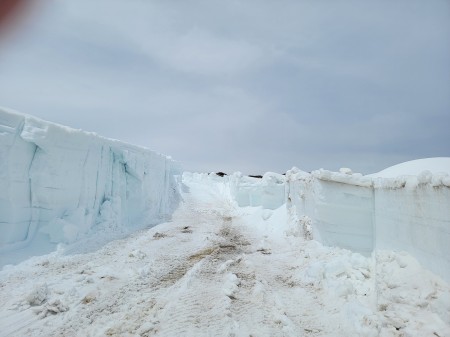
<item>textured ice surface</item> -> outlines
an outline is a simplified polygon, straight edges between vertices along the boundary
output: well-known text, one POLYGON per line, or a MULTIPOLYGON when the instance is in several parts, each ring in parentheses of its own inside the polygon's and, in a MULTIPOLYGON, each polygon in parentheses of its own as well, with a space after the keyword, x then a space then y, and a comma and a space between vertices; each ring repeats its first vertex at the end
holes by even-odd
POLYGON ((167 157, 149 150, 99 136, 95 134, 72 129, 8 110, 0 110, 0 251, 5 252, 39 243, 73 243, 88 233, 92 233, 92 228, 104 222, 115 223, 118 227, 137 228, 157 223, 171 214, 177 202, 178 188, 174 176, 180 173, 179 165, 167 157))

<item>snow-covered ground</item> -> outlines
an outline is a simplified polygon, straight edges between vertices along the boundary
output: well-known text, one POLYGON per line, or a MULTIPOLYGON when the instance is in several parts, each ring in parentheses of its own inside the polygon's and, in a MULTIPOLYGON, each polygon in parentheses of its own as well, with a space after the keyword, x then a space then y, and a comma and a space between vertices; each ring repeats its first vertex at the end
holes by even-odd
POLYGON ((297 221, 290 221, 285 205, 273 210, 256 207, 238 207, 230 196, 230 188, 219 179, 184 174, 183 201, 170 222, 137 232, 126 238, 110 242, 94 252, 76 254, 63 248, 51 254, 29 259, 16 266, 7 266, 0 273, 0 336, 380 336, 450 336, 450 285, 423 268, 409 254, 379 251, 369 258, 340 248, 325 247, 310 238, 297 221))

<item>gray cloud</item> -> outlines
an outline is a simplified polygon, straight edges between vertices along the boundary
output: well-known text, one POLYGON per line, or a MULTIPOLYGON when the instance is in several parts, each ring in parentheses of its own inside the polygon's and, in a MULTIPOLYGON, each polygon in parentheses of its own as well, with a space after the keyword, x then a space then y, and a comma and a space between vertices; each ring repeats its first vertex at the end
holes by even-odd
POLYGON ((255 173, 271 170, 282 172, 295 165, 310 170, 322 167, 335 170, 344 165, 368 174, 405 160, 434 156, 449 156, 450 91, 450 4, 445 1, 379 1, 375 2, 347 1, 204 1, 174 2, 126 0, 64 1, 43 4, 8 42, 3 44, 0 53, 0 104, 53 121, 141 145, 172 156, 183 163, 186 169, 202 171, 219 170, 255 173))

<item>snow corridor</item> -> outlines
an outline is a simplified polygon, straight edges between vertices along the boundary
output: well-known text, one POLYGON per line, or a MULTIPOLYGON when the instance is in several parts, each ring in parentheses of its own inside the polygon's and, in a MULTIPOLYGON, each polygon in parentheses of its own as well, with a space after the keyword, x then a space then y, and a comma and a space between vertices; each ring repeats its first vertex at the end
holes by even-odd
POLYGON ((382 251, 369 258, 340 248, 325 247, 292 229, 284 205, 274 210, 257 207, 237 207, 227 195, 225 185, 184 175, 182 196, 183 201, 170 222, 137 232, 126 238, 110 242, 94 252, 76 254, 61 249, 51 254, 32 258, 18 265, 4 268, 0 275, 0 336, 283 336, 450 336, 450 288, 445 282, 424 269, 409 255, 382 251))

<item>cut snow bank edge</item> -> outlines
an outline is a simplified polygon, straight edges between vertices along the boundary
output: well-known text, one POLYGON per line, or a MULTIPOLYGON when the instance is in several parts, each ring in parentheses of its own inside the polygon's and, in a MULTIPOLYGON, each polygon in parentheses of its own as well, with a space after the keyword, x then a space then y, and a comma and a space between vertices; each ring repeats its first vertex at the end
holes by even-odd
MULTIPOLYGON (((94 227, 102 223, 114 223, 119 227, 135 228, 158 223, 170 216, 178 201, 178 184, 175 177, 182 172, 180 166, 168 157, 146 149, 114 140, 101 137, 96 134, 73 129, 9 110, 0 109, 0 233, 0 252, 6 252, 30 245, 36 238, 55 243, 72 243, 91 232, 94 227)), ((9 261, 0 261, 3 265, 9 261)))
MULTIPOLYGON (((341 172, 315 171, 310 174, 294 169, 287 173, 286 195, 289 209, 299 219, 310 218, 314 238, 327 245, 339 246, 368 255, 375 250, 407 251, 425 266, 445 279, 450 281, 450 205, 450 158, 442 158, 437 162, 447 164, 436 169, 434 158, 428 161, 428 171, 421 171, 416 175, 404 175, 388 178, 381 178, 377 175, 365 176, 354 174, 349 170, 341 170, 341 172)), ((407 173, 409 165, 406 163, 397 167, 403 167, 407 173)), ((426 160, 420 160, 422 168, 427 167, 426 160)), ((390 172, 388 168, 383 174, 390 172)), ((414 160, 413 165, 418 164, 414 160)))
POLYGON ((312 237, 325 245, 337 246, 368 255, 377 250, 407 251, 425 266, 445 279, 450 281, 450 200, 450 158, 432 158, 394 166, 395 170, 402 175, 394 177, 386 174, 390 169, 382 171, 384 178, 377 174, 365 176, 345 168, 338 172, 319 170, 308 173, 295 168, 287 172, 286 177, 275 173, 266 173, 262 179, 246 177, 239 173, 222 178, 229 186, 229 193, 239 206, 261 206, 268 209, 275 209, 286 202, 291 217, 305 237, 312 237), (417 176, 401 174, 399 167, 408 173, 418 172, 417 176), (416 171, 410 169, 411 164, 416 171))

